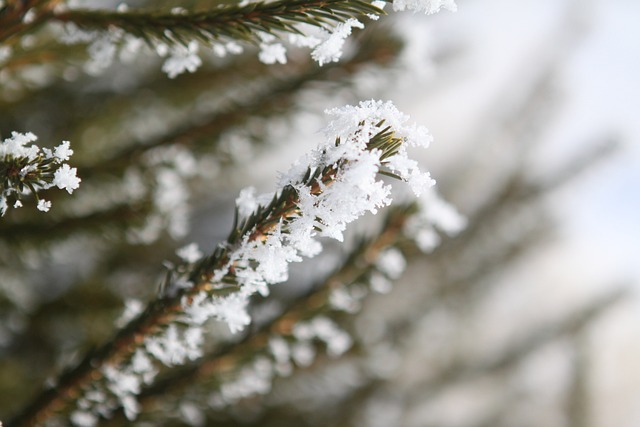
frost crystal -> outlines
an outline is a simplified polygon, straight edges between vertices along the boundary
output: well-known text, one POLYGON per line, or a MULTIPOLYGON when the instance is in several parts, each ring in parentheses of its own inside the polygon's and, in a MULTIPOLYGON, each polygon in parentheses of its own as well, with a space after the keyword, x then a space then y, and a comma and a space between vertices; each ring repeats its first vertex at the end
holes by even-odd
POLYGON ((52 203, 43 199, 39 200, 37 205, 37 209, 43 212, 48 212, 50 209, 52 205, 52 203))
POLYGON ((203 411, 197 406, 189 402, 185 402, 180 404, 180 413, 183 417, 185 422, 190 425, 199 427, 206 425, 206 417, 203 411))
POLYGON ((336 134, 340 139, 347 138, 357 132, 362 123, 362 130, 357 137, 357 144, 365 144, 367 136, 376 131, 375 124, 384 121, 385 126, 390 126, 398 137, 403 138, 404 142, 396 155, 387 160, 387 164, 392 171, 408 182, 416 195, 420 195, 425 189, 434 185, 435 181, 431 179, 428 173, 421 172, 416 161, 408 158, 406 146, 428 147, 432 139, 427 129, 420 126, 406 124, 410 117, 402 113, 390 102, 375 101, 371 100, 360 103, 358 107, 350 106, 328 110, 327 113, 335 117, 333 121, 325 130, 325 134, 336 134))
POLYGON ((223 44, 219 43, 213 43, 212 47, 214 54, 219 57, 224 57, 228 54, 241 54, 244 50, 242 46, 235 42, 231 41, 223 44))
POLYGON ((54 156, 61 161, 68 161, 71 155, 73 155, 74 151, 70 149, 70 142, 68 141, 63 141, 62 144, 55 148, 54 152, 54 156))
POLYGON ((12 48, 9 46, 0 46, 0 65, 7 61, 11 56, 12 54, 12 48))
POLYGON ((181 333, 175 325, 171 323, 163 335, 154 337, 147 338, 145 342, 146 348, 148 352, 167 366, 171 366, 185 363, 186 360, 193 360, 201 356, 202 332, 201 328, 189 328, 181 333))
POLYGON ((244 367, 240 372, 234 381, 226 382, 222 385, 220 392, 223 402, 228 403, 233 403, 243 398, 257 394, 265 394, 270 391, 274 373, 270 361, 265 358, 259 358, 250 365, 244 367))
POLYGON ((320 316, 313 319, 309 322, 296 325, 303 329, 307 328, 306 339, 318 339, 326 344, 329 356, 334 357, 338 357, 351 348, 352 344, 352 339, 347 333, 339 328, 333 321, 328 318, 320 316))
POLYGON ((138 228, 129 231, 128 237, 132 242, 148 244, 156 240, 163 230, 167 230, 170 236, 174 238, 179 238, 184 236, 188 230, 189 221, 189 194, 186 179, 194 175, 196 161, 191 153, 183 147, 174 145, 172 146, 153 149, 146 153, 144 161, 146 167, 151 168, 153 179, 155 180, 151 197, 153 204, 154 211, 147 219, 145 224, 138 228))
POLYGON ((246 217, 250 215, 254 210, 256 210, 259 204, 256 195, 256 189, 253 187, 248 187, 241 190, 239 195, 236 201, 236 207, 238 211, 238 215, 241 217, 246 217))
POLYGON ((24 24, 30 24, 34 22, 37 17, 37 14, 34 8, 28 10, 26 14, 25 13, 22 20, 24 24))
POLYGON ((135 299, 126 299, 125 302, 125 308, 123 312, 120 316, 115 322, 116 326, 122 327, 139 315, 143 311, 144 307, 143 303, 139 300, 135 299))
POLYGON ((97 425, 98 421, 98 417, 91 412, 81 411, 76 411, 71 414, 70 420, 73 424, 79 427, 92 427, 97 425))
POLYGON ((77 168, 70 168, 68 164, 63 164, 62 167, 55 171, 53 184, 57 186, 61 189, 66 189, 70 195, 74 190, 78 188, 81 180, 76 176, 77 168))
POLYGON ((392 282, 386 277, 379 273, 377 274, 373 274, 369 281, 371 288, 373 291, 381 294, 385 294, 390 292, 392 288, 392 282))
POLYGON ((326 32, 325 40, 315 47, 311 54, 312 58, 321 66, 327 63, 340 61, 339 60, 342 55, 342 49, 346 39, 351 33, 353 28, 364 28, 364 25, 359 21, 355 19, 350 19, 345 22, 338 24, 331 33, 326 32))
POLYGON ((376 262, 376 268, 391 279, 397 279, 404 271, 406 267, 406 261, 400 250, 393 248, 389 248, 380 254, 376 262))
POLYGON ((110 32, 105 34, 97 35, 90 45, 88 47, 88 52, 91 59, 86 63, 84 67, 87 72, 92 75, 98 75, 111 66, 117 50, 113 36, 110 32))
POLYGON ((276 64, 274 63, 287 64, 286 51, 284 46, 280 43, 261 43, 260 45, 259 60, 266 64, 276 64))
POLYGON ((185 246, 177 250, 176 253, 181 259, 188 263, 194 263, 200 259, 203 255, 198 246, 195 242, 185 246))
POLYGON ((177 45, 172 49, 170 57, 163 64, 162 69, 170 78, 174 78, 180 74, 184 73, 185 71, 194 72, 201 66, 202 61, 197 54, 198 50, 198 42, 192 41, 186 47, 182 45, 177 45))
POLYGON ((193 299, 190 305, 186 304, 185 315, 185 320, 194 325, 200 325, 211 318, 226 322, 231 332, 240 331, 250 323, 250 318, 247 312, 248 298, 241 294, 232 294, 223 298, 209 298, 205 293, 201 293, 193 299))
POLYGON ((462 215, 451 205, 444 200, 442 198, 434 188, 431 188, 418 199, 418 211, 407 223, 405 227, 405 234, 414 239, 419 249, 424 252, 430 252, 440 244, 440 237, 435 229, 440 230, 448 235, 453 236, 457 234, 465 228, 467 222, 466 218, 462 215))
POLYGON ((356 313, 360 308, 360 303, 356 295, 355 296, 346 289, 342 287, 338 287, 340 288, 333 289, 329 297, 329 302, 331 307, 336 310, 344 311, 350 313, 356 313))

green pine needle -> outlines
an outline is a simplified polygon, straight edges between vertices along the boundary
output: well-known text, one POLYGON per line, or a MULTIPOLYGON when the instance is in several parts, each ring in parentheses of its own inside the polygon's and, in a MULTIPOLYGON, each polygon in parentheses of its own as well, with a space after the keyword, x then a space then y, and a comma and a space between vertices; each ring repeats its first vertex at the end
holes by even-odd
POLYGON ((260 42, 259 33, 277 34, 281 32, 286 33, 300 34, 300 30, 294 25, 304 23, 318 27, 344 22, 351 18, 368 14, 375 15, 384 15, 383 10, 363 0, 281 0, 273 2, 259 2, 243 6, 231 5, 207 11, 181 14, 173 14, 136 11, 118 12, 87 10, 70 10, 54 16, 59 22, 72 23, 85 30, 106 31, 112 29, 117 29, 148 42, 159 42, 171 45, 179 44, 184 45, 194 38, 208 44, 218 41, 239 40, 255 43, 260 42))

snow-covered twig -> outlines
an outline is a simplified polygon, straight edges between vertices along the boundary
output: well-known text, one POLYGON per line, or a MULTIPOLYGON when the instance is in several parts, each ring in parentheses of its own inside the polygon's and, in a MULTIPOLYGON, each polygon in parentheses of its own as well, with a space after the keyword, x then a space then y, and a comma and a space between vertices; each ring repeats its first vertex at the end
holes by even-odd
POLYGON ((115 407, 122 405, 128 418, 134 419, 140 409, 136 399, 142 384, 152 381, 158 369, 155 359, 170 367, 201 356, 202 324, 211 318, 226 322, 232 331, 241 329, 251 321, 246 309, 250 297, 256 293, 267 295, 269 285, 287 280, 288 264, 316 254, 322 249, 316 237, 325 236, 340 240, 347 224, 368 212, 374 212, 391 203, 390 186, 377 179, 380 171, 395 176, 408 182, 416 194, 433 184, 428 174, 419 171, 418 164, 407 156, 407 146, 427 146, 431 138, 425 128, 406 124, 408 117, 397 110, 390 102, 369 101, 356 105, 327 111, 334 119, 326 129, 327 140, 281 176, 279 190, 269 196, 270 202, 263 203, 264 197, 255 197, 250 190, 243 192, 238 204, 239 218, 227 241, 212 254, 195 261, 189 257, 168 276, 161 295, 127 325, 110 341, 61 378, 55 389, 26 409, 14 425, 24 425, 49 418, 55 408, 80 405, 73 418, 77 425, 91 425, 100 416, 108 416, 115 407))
MULTIPOLYGON (((430 188, 416 201, 391 208, 387 213, 380 229, 376 234, 361 241, 345 258, 344 262, 306 293, 298 297, 277 315, 249 332, 241 341, 221 347, 182 369, 171 371, 148 387, 143 387, 139 396, 140 405, 160 399, 164 409, 156 414, 161 417, 180 412, 164 396, 173 394, 180 389, 178 407, 188 398, 193 405, 197 400, 193 391, 206 388, 207 401, 204 406, 214 404, 215 408, 231 405, 243 398, 268 393, 274 378, 291 375, 296 367, 307 367, 314 363, 318 354, 325 350, 330 357, 336 357, 349 350, 353 339, 348 332, 337 326, 344 313, 353 314, 359 310, 366 297, 372 293, 387 292, 392 281, 398 278, 406 264, 404 248, 411 242, 419 247, 421 243, 415 232, 420 227, 431 232, 436 227, 453 236, 464 223, 458 213, 439 197, 435 189, 430 188), (459 226, 453 226, 454 218, 459 226)), ((193 261, 201 256, 193 244, 180 250, 179 255, 186 260, 193 261)))

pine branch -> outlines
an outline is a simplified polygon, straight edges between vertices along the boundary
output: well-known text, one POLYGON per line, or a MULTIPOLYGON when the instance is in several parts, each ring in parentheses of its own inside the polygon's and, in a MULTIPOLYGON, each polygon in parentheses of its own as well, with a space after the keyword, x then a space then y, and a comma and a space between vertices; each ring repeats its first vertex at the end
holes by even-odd
MULTIPOLYGON (((251 247, 268 239, 282 224, 286 226, 302 214, 299 190, 306 188, 310 197, 319 197, 326 189, 342 179, 343 170, 350 163, 347 159, 321 167, 309 168, 295 186, 287 185, 265 206, 259 206, 253 214, 238 223, 230 235, 225 245, 220 246, 212 255, 203 258, 193 266, 186 264, 173 270, 178 276, 187 277, 191 285, 187 287, 177 285, 169 276, 167 289, 155 300, 150 303, 146 310, 116 334, 114 338, 97 350, 88 354, 80 364, 62 375, 55 388, 46 390, 29 405, 8 425, 13 426, 35 425, 43 422, 57 412, 73 403, 84 388, 104 377, 106 368, 128 362, 140 346, 145 345, 145 340, 163 333, 173 323, 184 318, 185 311, 197 303, 203 302, 200 296, 207 298, 220 297, 242 291, 248 284, 242 285, 240 274, 252 268, 242 260, 244 256, 254 256, 251 247)), ((375 150, 375 155, 382 159, 397 155, 402 140, 396 137, 390 128, 381 128, 382 121, 375 126, 381 130, 369 137, 365 151, 375 150)), ((249 288, 245 290, 246 297, 258 290, 249 288)), ((376 108, 390 108, 380 103, 376 108)), ((353 137, 364 131, 365 127, 356 132, 353 137)), ((335 147, 341 147, 341 142, 337 139, 335 147)), ((329 224, 319 222, 324 226, 329 224)))
MULTIPOLYGON (((417 206, 413 203, 402 207, 397 207, 389 212, 380 231, 377 235, 362 242, 352 251, 339 268, 303 295, 299 297, 277 316, 246 335, 241 341, 228 344, 209 354, 195 364, 171 371, 150 386, 142 390, 139 396, 139 401, 143 407, 150 405, 171 393, 182 393, 181 389, 193 387, 195 383, 222 381, 218 376, 226 372, 235 371, 248 364, 261 354, 266 353, 270 337, 278 337, 288 340, 294 340, 293 331, 295 325, 320 315, 332 318, 342 315, 343 311, 331 306, 330 300, 332 293, 338 289, 348 290, 368 281, 368 277, 376 268, 376 263, 383 251, 396 245, 403 237, 403 228, 410 217, 417 212, 417 206)), ((120 411, 120 419, 125 415, 120 411)))
POLYGON ((170 45, 181 44, 185 46, 193 39, 206 44, 222 40, 243 40, 256 43, 260 41, 259 33, 273 34, 278 32, 301 34, 296 25, 302 23, 317 27, 323 27, 328 24, 345 22, 349 18, 367 14, 380 15, 385 14, 382 10, 363 0, 279 0, 281 1, 251 3, 245 6, 227 5, 210 11, 179 14, 165 14, 150 12, 109 12, 85 10, 72 10, 55 15, 56 20, 67 23, 73 23, 82 29, 105 31, 112 29, 118 29, 135 37, 143 39, 152 45, 158 42, 170 45))
POLYGON ((9 42, 13 42, 12 38, 18 35, 31 30, 45 22, 51 16, 56 5, 62 3, 62 0, 8 0, 4 6, 0 7, 0 44, 9 42))
POLYGON ((103 233, 117 225, 131 224, 142 221, 150 207, 148 203, 127 203, 112 206, 107 209, 90 213, 80 216, 68 216, 46 220, 38 220, 34 219, 6 224, 0 224, 1 239, 9 244, 18 246, 27 243, 38 244, 42 247, 42 236, 46 234, 48 243, 68 237, 72 234, 78 232, 96 234, 103 233))
MULTIPOLYGON (((86 186, 93 180, 100 180, 105 173, 110 176, 121 174, 131 165, 140 163, 140 158, 151 149, 172 144, 184 145, 195 151, 217 152, 219 137, 230 128, 241 126, 251 118, 258 116, 271 117, 295 106, 296 93, 313 83, 335 79, 335 70, 342 70, 348 75, 357 74, 361 68, 374 63, 381 65, 387 64, 397 55, 396 42, 388 40, 377 40, 374 44, 364 40, 356 55, 341 63, 333 63, 323 67, 312 67, 308 70, 306 63, 302 71, 285 78, 273 78, 273 82, 262 92, 252 94, 247 102, 234 102, 226 111, 213 113, 208 120, 200 121, 195 125, 187 125, 152 140, 133 144, 115 153, 109 159, 102 159, 89 163, 76 163, 82 174, 82 178, 86 186)), ((6 241, 40 242, 44 233, 51 240, 67 236, 77 231, 99 233, 117 226, 125 230, 124 226, 139 222, 153 210, 149 202, 140 201, 136 203, 119 204, 80 216, 64 216, 48 217, 46 221, 29 219, 0 222, 0 236, 6 241)), ((51 199, 56 204, 56 195, 52 194, 51 199)), ((196 86, 202 85, 197 81, 196 86)))

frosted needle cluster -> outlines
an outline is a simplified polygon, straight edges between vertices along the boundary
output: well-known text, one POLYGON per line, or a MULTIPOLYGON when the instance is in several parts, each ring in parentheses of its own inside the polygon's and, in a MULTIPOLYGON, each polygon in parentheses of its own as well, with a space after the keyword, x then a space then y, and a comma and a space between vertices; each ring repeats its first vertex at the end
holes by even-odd
MULTIPOLYGON (((136 397, 144 384, 151 384, 158 371, 155 366, 159 362, 169 366, 182 364, 202 356, 203 335, 202 324, 211 319, 225 322, 233 333, 239 331, 252 321, 247 309, 250 296, 258 293, 264 296, 269 293, 269 286, 287 280, 289 264, 317 254, 323 249, 317 238, 325 236, 342 241, 346 225, 368 212, 376 213, 378 209, 391 203, 391 186, 380 180, 380 171, 408 182, 417 195, 435 183, 407 154, 407 146, 427 147, 432 137, 425 128, 407 124, 408 116, 400 113, 392 103, 373 100, 327 111, 333 119, 325 130, 326 140, 319 147, 296 162, 279 180, 279 190, 258 197, 253 189, 243 190, 237 201, 239 219, 227 242, 211 257, 202 257, 197 247, 190 245, 178 251, 184 263, 174 269, 171 281, 165 285, 162 297, 170 301, 180 301, 180 310, 165 327, 139 341, 132 354, 116 364, 105 362, 101 368, 103 383, 93 383, 71 418, 76 426, 94 426, 99 415, 108 416, 119 404, 129 419, 135 419, 140 409, 136 397), (92 400, 89 395, 101 397, 92 400)), ((133 318, 142 307, 138 307, 126 317, 133 318)))
POLYGON ((232 331, 239 331, 251 321, 246 309, 249 297, 257 293, 266 296, 269 292, 268 285, 280 283, 288 279, 288 265, 319 253, 322 247, 318 237, 328 237, 342 241, 346 225, 368 212, 376 213, 378 209, 391 204, 391 186, 379 179, 379 172, 393 175, 407 182, 417 195, 435 183, 428 174, 419 170, 418 163, 407 156, 407 146, 427 147, 431 138, 426 128, 406 124, 408 117, 398 111, 391 102, 367 101, 355 106, 348 106, 326 111, 334 119, 325 129, 326 141, 315 150, 296 162, 279 180, 280 190, 256 197, 254 189, 244 190, 237 201, 238 213, 248 215, 240 221, 236 241, 227 251, 226 262, 211 273, 208 289, 220 288, 231 277, 237 287, 236 291, 224 297, 216 296, 205 290, 194 296, 185 297, 183 304, 186 308, 186 321, 200 325, 205 319, 214 318, 226 322, 232 331))
POLYGON ((23 206, 22 197, 32 194, 36 197, 38 210, 46 212, 51 208, 51 202, 38 197, 38 191, 56 187, 64 189, 70 194, 78 188, 81 180, 76 175, 77 170, 65 163, 73 153, 69 141, 64 141, 52 150, 47 148, 41 148, 33 143, 38 139, 33 133, 24 133, 13 132, 11 136, 0 142, 0 215, 4 215, 9 207, 19 208, 23 206))

